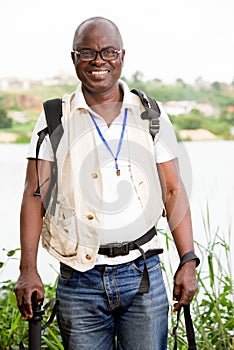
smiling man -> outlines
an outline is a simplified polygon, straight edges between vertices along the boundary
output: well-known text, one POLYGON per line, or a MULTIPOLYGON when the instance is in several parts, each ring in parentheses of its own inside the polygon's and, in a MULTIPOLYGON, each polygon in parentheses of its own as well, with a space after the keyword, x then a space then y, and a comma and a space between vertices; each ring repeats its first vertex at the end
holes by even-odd
POLYGON ((51 148, 51 140, 47 135, 40 150, 37 167, 35 159, 39 131, 46 127, 45 112, 41 113, 34 130, 28 153, 28 165, 21 211, 21 251, 20 276, 15 287, 15 291, 19 308, 25 318, 32 317, 31 295, 35 292, 39 302, 44 296, 43 285, 37 270, 37 254, 40 235, 44 247, 60 261, 61 268, 57 288, 58 307, 57 316, 65 350, 69 349, 80 350, 110 350, 115 348, 129 350, 167 350, 168 316, 168 302, 158 254, 162 252, 155 227, 162 213, 166 213, 173 238, 183 264, 176 275, 173 295, 175 311, 190 303, 197 289, 195 269, 197 260, 194 250, 191 219, 188 201, 179 173, 177 157, 177 142, 173 128, 164 110, 160 105, 160 130, 153 142, 149 129, 149 122, 140 118, 144 109, 139 98, 130 91, 126 83, 120 79, 125 55, 122 39, 119 30, 113 22, 100 16, 81 22, 75 33, 71 56, 80 82, 75 92, 63 97, 63 110, 62 123, 64 131, 55 156, 51 148), (44 204, 52 179, 53 158, 56 157, 57 180, 44 216, 44 204), (34 196, 39 183, 40 195, 34 196))

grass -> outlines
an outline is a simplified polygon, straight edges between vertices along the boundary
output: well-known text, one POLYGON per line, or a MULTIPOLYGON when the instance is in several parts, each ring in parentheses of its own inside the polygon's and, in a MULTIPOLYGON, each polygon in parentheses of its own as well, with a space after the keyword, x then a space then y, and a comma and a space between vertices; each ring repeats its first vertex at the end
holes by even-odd
MULTIPOLYGON (((232 273, 232 265, 231 238, 231 228, 226 234, 222 233, 220 227, 212 231, 208 205, 207 207, 207 213, 203 220, 206 238, 203 246, 200 242, 195 242, 195 246, 197 254, 201 259, 201 263, 197 270, 197 278, 199 288, 191 304, 191 311, 194 327, 197 345, 199 350, 234 350, 234 283, 232 273)), ((183 350, 188 349, 183 317, 181 317, 178 332, 178 349, 183 350)), ((165 274, 169 288, 172 286, 173 273, 172 262, 169 263, 170 268, 165 274)), ((172 335, 172 329, 176 321, 175 315, 171 311, 171 318, 170 316, 171 326, 169 331, 172 335)), ((170 235, 164 233, 166 242, 166 248, 169 253, 170 250, 170 235)), ((172 350, 174 341, 173 337, 169 337, 169 349, 172 350)))
MULTIPOLYGON (((16 300, 13 290, 15 283, 9 280, 0 283, 1 288, 0 289, 0 350, 19 350, 19 344, 28 330, 28 322, 22 318, 18 310, 16 300)), ((61 338, 56 321, 54 321, 51 326, 42 332, 42 349, 47 349, 56 350, 63 349, 61 342, 61 338)), ((8 251, 4 249, 2 250, 5 260, 0 262, 0 274, 7 266, 9 259, 14 259, 17 254, 18 248, 17 249, 8 251)), ((44 305, 50 300, 54 298, 57 281, 57 279, 53 285, 44 285, 46 298, 44 301, 44 305)), ((42 326, 50 316, 52 311, 50 307, 45 313, 42 323, 42 326)), ((23 342, 27 350, 27 337, 23 342)))
MULTIPOLYGON (((231 235, 231 229, 224 238, 219 229, 212 231, 210 223, 209 210, 207 210, 207 214, 204 218, 204 224, 206 236, 206 242, 203 246, 200 242, 195 242, 197 253, 201 259, 201 263, 197 270, 197 274, 199 289, 191 304, 191 310, 195 332, 196 339, 199 350, 234 350, 234 301, 231 253, 230 249, 231 235)), ((0 350, 18 349, 18 345, 27 330, 28 326, 27 322, 22 319, 17 308, 15 297, 13 291, 14 282, 10 281, 1 282, 0 297, 0 350)), ((42 349, 50 349, 54 350, 63 349, 56 319, 49 328, 42 333, 42 349)), ((183 350, 187 349, 187 341, 183 319, 181 315, 178 331, 178 349, 183 350)), ((169 261, 169 267, 164 274, 166 278, 166 283, 171 289, 175 268, 173 261, 169 261)), ((169 345, 168 349, 172 350, 174 345, 174 339, 171 331, 176 321, 176 317, 171 311, 170 316, 169 345)), ((55 297, 56 282, 52 285, 45 285, 46 302, 55 297)), ((5 269, 8 260, 13 258, 18 249, 5 252, 6 257, 5 261, 0 262, 0 269, 5 269)), ((164 232, 166 250, 164 258, 168 255, 170 258, 170 251, 172 246, 170 235, 164 232)), ((44 319, 50 315, 51 311, 50 309, 44 319)), ((27 346, 27 340, 24 345, 27 346)))

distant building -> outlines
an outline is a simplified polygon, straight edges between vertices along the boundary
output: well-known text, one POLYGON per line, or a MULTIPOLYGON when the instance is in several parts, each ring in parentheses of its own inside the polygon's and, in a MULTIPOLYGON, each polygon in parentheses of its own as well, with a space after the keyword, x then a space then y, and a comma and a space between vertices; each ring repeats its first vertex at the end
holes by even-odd
POLYGON ((234 105, 230 105, 228 106, 227 107, 227 112, 229 113, 233 113, 234 111, 234 105))
POLYGON ((203 103, 198 103, 195 101, 189 101, 183 100, 185 101, 170 101, 166 102, 163 104, 165 108, 165 109, 169 115, 177 116, 180 115, 188 115, 192 110, 193 109, 197 109, 203 115, 207 117, 214 116, 218 116, 220 111, 219 110, 219 109, 214 107, 210 104, 206 103, 202 104, 203 103))
POLYGON ((175 115, 173 116, 182 115, 186 115, 190 113, 192 109, 194 109, 196 105, 196 101, 188 101, 184 100, 186 101, 169 101, 163 104, 166 111, 169 115, 175 115))
POLYGON ((16 121, 20 123, 24 123, 30 120, 30 117, 25 114, 24 112, 18 111, 10 111, 8 114, 10 118, 11 118, 16 121))
POLYGON ((200 113, 207 117, 212 117, 210 116, 218 117, 220 112, 219 108, 216 108, 214 107, 210 104, 206 103, 202 104, 203 103, 197 103, 195 107, 196 109, 200 111, 200 113))
POLYGON ((29 90, 29 89, 31 85, 30 81, 25 79, 11 78, 1 78, 0 81, 0 90, 4 91, 13 90, 29 90))
POLYGON ((230 129, 230 133, 233 137, 234 135, 234 127, 231 127, 230 129))

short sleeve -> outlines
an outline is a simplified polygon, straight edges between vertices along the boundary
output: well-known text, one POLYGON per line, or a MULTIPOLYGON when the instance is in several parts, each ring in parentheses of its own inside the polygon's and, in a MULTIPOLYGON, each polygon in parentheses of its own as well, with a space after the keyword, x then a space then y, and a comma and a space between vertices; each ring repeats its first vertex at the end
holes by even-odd
MULTIPOLYGON (((30 158, 36 159, 36 148, 39 137, 38 136, 38 132, 42 130, 47 127, 44 110, 40 115, 37 121, 32 134, 27 155, 28 160, 30 158)), ((50 140, 49 135, 47 134, 40 147, 39 154, 38 158, 43 160, 54 161, 54 156, 50 140)))
POLYGON ((161 163, 166 162, 178 157, 178 144, 174 128, 168 116, 161 103, 158 103, 160 108, 161 113, 160 118, 160 127, 159 132, 156 136, 154 144, 155 158, 156 163, 161 163))

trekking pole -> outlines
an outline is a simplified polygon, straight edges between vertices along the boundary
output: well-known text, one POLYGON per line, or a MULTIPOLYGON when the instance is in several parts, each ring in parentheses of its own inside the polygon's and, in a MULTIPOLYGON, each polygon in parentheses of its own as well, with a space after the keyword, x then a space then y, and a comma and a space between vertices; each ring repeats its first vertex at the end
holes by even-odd
POLYGON ((37 301, 36 296, 34 293, 32 296, 32 302, 33 316, 29 321, 28 345, 28 350, 41 350, 41 329, 42 331, 41 323, 43 316, 43 315, 45 311, 42 309, 41 310, 42 302, 43 301, 39 302, 37 301))

